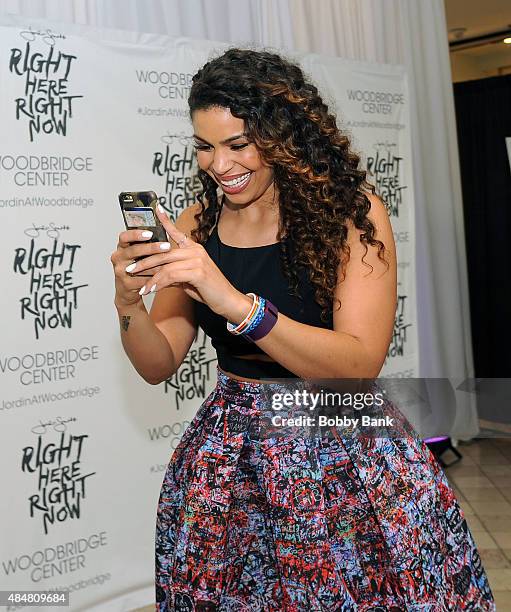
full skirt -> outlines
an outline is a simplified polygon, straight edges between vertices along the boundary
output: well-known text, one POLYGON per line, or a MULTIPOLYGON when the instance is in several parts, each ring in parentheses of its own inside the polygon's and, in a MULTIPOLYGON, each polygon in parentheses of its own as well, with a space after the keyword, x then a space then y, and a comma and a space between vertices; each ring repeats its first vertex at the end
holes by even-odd
MULTIPOLYGON (((268 413, 267 384, 235 380, 217 368, 217 385, 200 407, 172 455, 162 485, 157 511, 155 553, 156 611, 286 612, 353 611, 361 612, 408 611, 495 611, 495 604, 480 557, 462 511, 439 463, 409 423, 405 438, 330 435, 322 437, 261 436, 261 417, 268 413)), ((404 418, 390 401, 385 412, 404 418)), ((273 389, 284 391, 286 385, 272 384, 273 389)))

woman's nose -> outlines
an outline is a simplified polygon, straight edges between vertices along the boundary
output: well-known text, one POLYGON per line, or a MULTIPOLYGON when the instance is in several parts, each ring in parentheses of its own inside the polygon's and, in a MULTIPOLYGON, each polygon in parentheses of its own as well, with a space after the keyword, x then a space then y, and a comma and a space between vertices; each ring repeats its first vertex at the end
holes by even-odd
POLYGON ((232 168, 233 164, 232 160, 230 158, 229 152, 223 151, 215 151, 211 166, 212 169, 215 174, 220 176, 225 174, 232 168))

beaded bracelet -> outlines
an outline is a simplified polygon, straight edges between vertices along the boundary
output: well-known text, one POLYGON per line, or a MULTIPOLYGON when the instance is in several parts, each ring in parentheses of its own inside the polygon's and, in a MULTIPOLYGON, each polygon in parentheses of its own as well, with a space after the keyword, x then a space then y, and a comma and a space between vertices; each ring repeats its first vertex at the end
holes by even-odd
POLYGON ((254 342, 267 335, 276 323, 278 319, 278 309, 268 300, 266 300, 264 315, 259 325, 252 331, 243 335, 248 340, 254 342))
POLYGON ((254 298, 250 312, 238 326, 233 325, 227 321, 227 328, 232 334, 241 335, 251 342, 258 340, 266 335, 273 327, 277 321, 278 317, 278 310, 270 301, 252 293, 247 293, 254 298))
POLYGON ((255 314, 252 321, 247 328, 242 332, 245 334, 249 333, 255 329, 259 324, 264 317, 266 300, 260 296, 258 296, 260 300, 259 308, 255 314))

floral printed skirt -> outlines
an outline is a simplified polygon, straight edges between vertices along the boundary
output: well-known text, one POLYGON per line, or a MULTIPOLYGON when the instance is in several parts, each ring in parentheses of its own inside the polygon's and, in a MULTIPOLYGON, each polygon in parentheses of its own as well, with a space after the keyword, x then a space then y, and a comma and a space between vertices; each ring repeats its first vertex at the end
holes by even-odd
MULTIPOLYGON (((268 390, 286 392, 284 383, 260 383, 234 380, 217 367, 217 385, 200 407, 172 455, 162 485, 157 511, 155 552, 156 611, 294 612, 344 611, 370 612, 497 610, 480 557, 460 507, 444 473, 429 449, 406 420, 406 436, 400 438, 343 436, 333 427, 328 436, 293 436, 263 435, 261 424, 272 409, 268 404, 268 390)), ((389 401, 385 413, 404 418, 395 405, 389 401)))

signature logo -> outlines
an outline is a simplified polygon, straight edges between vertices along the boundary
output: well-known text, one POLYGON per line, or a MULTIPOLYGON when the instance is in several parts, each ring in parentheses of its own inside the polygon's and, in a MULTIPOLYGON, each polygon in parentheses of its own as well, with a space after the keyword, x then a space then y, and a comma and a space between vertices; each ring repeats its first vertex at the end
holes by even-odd
POLYGON ((52 427, 54 431, 63 432, 67 430, 67 426, 66 423, 78 420, 76 417, 69 417, 64 419, 58 415, 55 420, 49 420, 44 423, 41 419, 38 425, 34 426, 31 430, 33 434, 42 434, 46 433, 49 427, 52 427))
POLYGON ((57 39, 66 39, 65 35, 53 33, 49 28, 45 30, 33 30, 30 25, 29 28, 20 32, 20 36, 29 42, 35 41, 36 37, 40 37, 44 43, 50 46, 54 46, 57 39))
POLYGON ((175 141, 179 143, 183 146, 187 145, 191 142, 192 138, 190 135, 186 135, 183 131, 179 134, 171 134, 168 132, 164 135, 160 139, 163 144, 170 145, 175 141))
POLYGON ((32 238, 36 238, 40 236, 40 232, 46 232, 47 236, 51 238, 58 238, 60 235, 60 231, 67 230, 71 228, 66 225, 57 226, 52 222, 48 225, 43 225, 37 226, 34 224, 30 227, 24 230, 24 234, 32 238))

